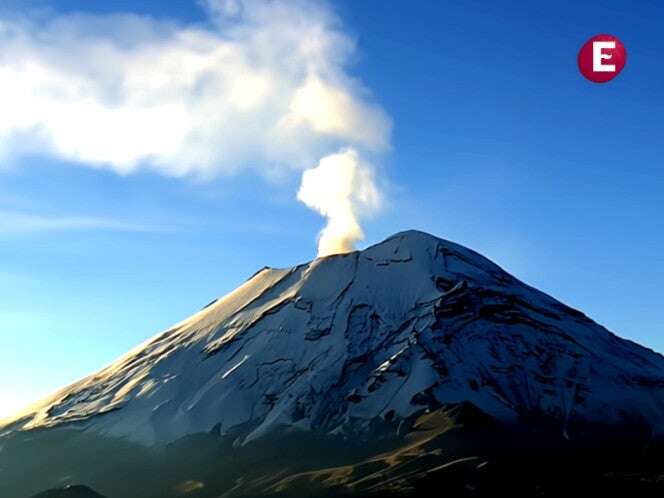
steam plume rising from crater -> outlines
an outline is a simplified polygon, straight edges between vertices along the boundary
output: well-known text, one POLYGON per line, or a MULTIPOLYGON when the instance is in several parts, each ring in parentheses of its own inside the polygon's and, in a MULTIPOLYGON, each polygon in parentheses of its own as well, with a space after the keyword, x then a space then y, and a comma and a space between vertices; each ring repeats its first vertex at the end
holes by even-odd
POLYGON ((360 222, 360 217, 375 213, 381 206, 381 197, 375 181, 373 168, 361 160, 357 151, 351 147, 322 158, 317 166, 307 170, 303 173, 301 185, 297 196, 298 200, 327 218, 327 224, 320 233, 318 244, 318 257, 353 251, 356 243, 364 238, 360 222))

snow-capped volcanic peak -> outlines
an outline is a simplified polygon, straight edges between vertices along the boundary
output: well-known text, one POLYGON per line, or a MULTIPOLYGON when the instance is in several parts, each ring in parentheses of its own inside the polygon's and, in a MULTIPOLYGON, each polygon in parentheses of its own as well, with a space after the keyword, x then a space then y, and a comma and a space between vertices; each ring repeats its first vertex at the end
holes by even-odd
POLYGON ((619 423, 636 420, 655 434, 662 434, 664 416, 664 357, 612 334, 582 314, 519 281, 488 260, 465 247, 416 231, 407 231, 362 251, 323 258, 288 269, 263 269, 231 293, 125 355, 105 369, 70 386, 20 416, 8 427, 25 429, 70 424, 147 443, 167 442, 195 432, 242 430, 239 442, 250 440, 282 425, 327 432, 361 429, 374 419, 404 417, 441 404, 469 401, 498 420, 508 422, 539 416, 558 422, 562 431, 570 432, 578 425, 619 423))

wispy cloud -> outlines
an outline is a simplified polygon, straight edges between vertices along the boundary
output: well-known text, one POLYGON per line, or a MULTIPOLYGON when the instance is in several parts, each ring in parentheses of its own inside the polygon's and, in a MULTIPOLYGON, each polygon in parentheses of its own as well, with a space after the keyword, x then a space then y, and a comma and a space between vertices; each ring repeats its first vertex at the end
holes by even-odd
MULTIPOLYGON (((366 88, 346 70, 356 46, 335 15, 321 2, 310 0, 204 0, 211 22, 206 25, 183 25, 175 21, 127 14, 51 16, 47 19, 31 17, 0 18, 0 148, 6 155, 26 150, 49 154, 87 166, 109 168, 124 175, 145 167, 170 176, 195 175, 206 177, 250 167, 268 174, 309 167, 322 156, 346 144, 377 152, 389 146, 391 122, 384 110, 374 102, 366 88)), ((105 224, 102 220, 72 219, 35 221, 34 225, 78 227, 105 224)))
POLYGON ((66 231, 111 231, 134 232, 164 232, 171 230, 167 227, 162 227, 101 217, 83 216, 55 216, 29 213, 0 211, 0 235, 66 231))

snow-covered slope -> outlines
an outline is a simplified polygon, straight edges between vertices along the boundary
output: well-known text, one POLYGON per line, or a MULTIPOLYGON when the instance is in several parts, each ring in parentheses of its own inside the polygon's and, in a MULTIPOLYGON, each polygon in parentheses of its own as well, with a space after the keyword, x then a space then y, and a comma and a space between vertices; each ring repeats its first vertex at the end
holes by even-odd
POLYGON ((373 419, 395 420, 444 404, 469 401, 498 420, 513 422, 544 418, 558 425, 561 432, 573 436, 575 428, 596 424, 637 423, 656 436, 664 432, 664 357, 616 336, 574 310, 519 281, 476 252, 418 231, 407 231, 360 252, 323 258, 290 269, 263 269, 238 288, 185 321, 156 336, 101 371, 70 386, 15 418, 4 431, 67 425, 147 443, 168 442, 191 433, 242 428, 238 444, 245 443, 283 425, 328 433, 363 430, 373 419))

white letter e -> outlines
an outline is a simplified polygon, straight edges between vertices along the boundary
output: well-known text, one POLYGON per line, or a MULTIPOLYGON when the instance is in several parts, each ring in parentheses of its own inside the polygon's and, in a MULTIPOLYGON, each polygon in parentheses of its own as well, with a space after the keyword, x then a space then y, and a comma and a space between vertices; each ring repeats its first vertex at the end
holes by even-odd
POLYGON ((617 67, 613 64, 603 64, 603 60, 612 58, 612 55, 603 53, 602 50, 607 49, 615 49, 616 44, 615 41, 593 41, 593 72, 615 72, 617 67))

